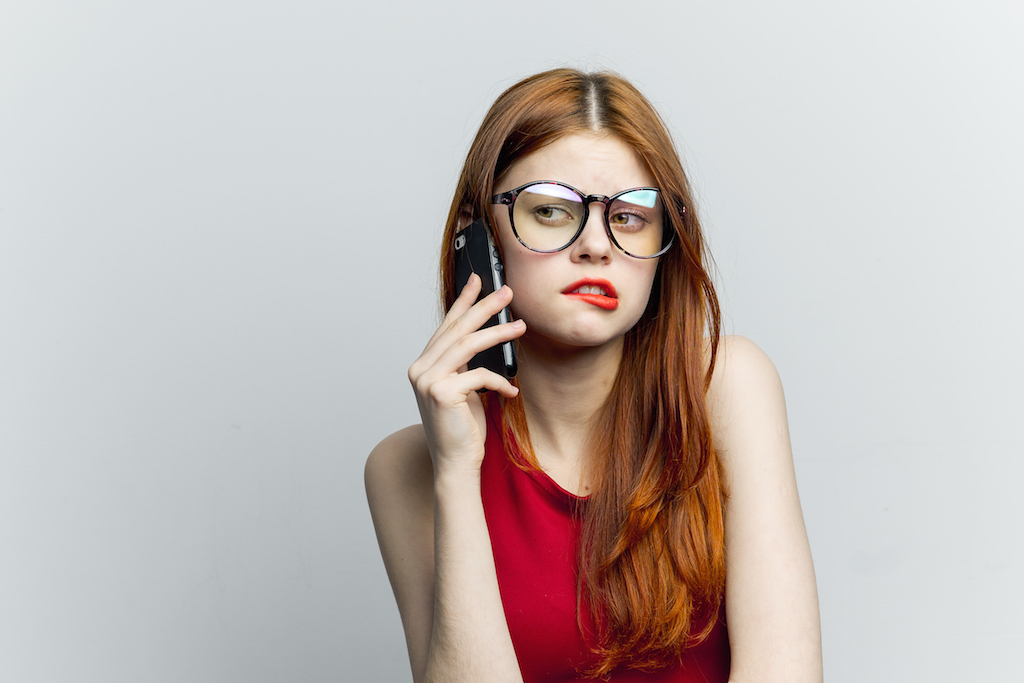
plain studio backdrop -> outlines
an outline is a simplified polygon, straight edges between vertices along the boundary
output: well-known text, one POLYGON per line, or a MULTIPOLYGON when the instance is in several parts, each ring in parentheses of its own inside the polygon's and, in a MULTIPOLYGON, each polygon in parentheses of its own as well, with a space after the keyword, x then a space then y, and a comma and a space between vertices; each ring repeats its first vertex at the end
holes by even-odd
POLYGON ((439 320, 436 271, 442 225, 462 159, 485 110, 501 91, 525 75, 560 65, 620 71, 652 99, 672 130, 695 188, 714 254, 727 331, 754 339, 775 360, 786 388, 800 490, 818 576, 827 680, 835 682, 1005 680, 1019 673, 1024 552, 1022 352, 1024 281, 1024 6, 1019 2, 549 2, 481 3, 53 2, 5 1, 0 7, 0 680, 15 682, 408 681, 404 639, 365 503, 361 471, 368 452, 384 436, 419 419, 405 373, 439 320))

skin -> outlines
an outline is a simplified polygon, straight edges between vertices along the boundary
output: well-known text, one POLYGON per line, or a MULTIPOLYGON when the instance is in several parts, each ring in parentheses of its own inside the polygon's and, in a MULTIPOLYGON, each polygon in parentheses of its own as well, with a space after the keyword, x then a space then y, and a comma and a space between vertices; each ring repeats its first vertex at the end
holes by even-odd
MULTIPOLYGON (((643 314, 657 268, 657 260, 636 260, 617 250, 606 237, 600 205, 594 204, 584 232, 570 248, 549 255, 531 252, 517 242, 501 209, 496 211, 509 285, 474 305, 480 284, 474 275, 409 372, 423 422, 389 436, 370 453, 365 472, 367 495, 384 560, 402 617, 414 681, 522 681, 502 607, 480 495, 480 464, 484 456, 485 418, 476 389, 486 388, 511 398, 519 392, 508 381, 486 370, 463 371, 468 361, 479 350, 520 337, 519 376, 531 437, 541 467, 563 488, 581 494, 588 492, 586 438, 592 420, 607 396, 619 365, 624 335, 643 314), (583 278, 602 278, 614 284, 620 304, 613 312, 562 293, 567 286, 583 278), (521 321, 480 330, 488 318, 509 303, 521 321)), ((724 340, 707 399, 713 431, 730 491, 726 509, 727 611, 732 659, 731 681, 821 681, 822 674, 818 610, 813 567, 796 489, 782 387, 772 362, 749 340, 734 336, 724 340)), ((647 170, 631 149, 615 137, 595 133, 568 135, 514 164, 495 187, 501 192, 535 180, 558 180, 589 194, 613 194, 627 188, 654 185, 647 170)))

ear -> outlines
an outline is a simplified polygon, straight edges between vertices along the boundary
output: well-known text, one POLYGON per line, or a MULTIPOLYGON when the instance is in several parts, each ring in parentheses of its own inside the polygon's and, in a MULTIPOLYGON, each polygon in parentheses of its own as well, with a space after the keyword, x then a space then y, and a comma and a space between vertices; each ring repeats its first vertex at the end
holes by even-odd
POLYGON ((456 231, 460 232, 470 225, 473 221, 473 213, 471 205, 467 204, 464 204, 460 212, 457 220, 456 231))

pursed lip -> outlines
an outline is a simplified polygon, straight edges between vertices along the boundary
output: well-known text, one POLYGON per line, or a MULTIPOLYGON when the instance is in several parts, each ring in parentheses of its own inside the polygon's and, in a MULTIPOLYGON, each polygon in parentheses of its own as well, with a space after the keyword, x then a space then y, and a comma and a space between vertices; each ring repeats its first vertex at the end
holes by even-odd
POLYGON ((574 282, 563 290, 562 294, 581 300, 607 310, 615 310, 618 306, 617 294, 613 285, 608 280, 587 278, 574 282), (584 293, 577 290, 584 287, 597 288, 601 291, 584 293))

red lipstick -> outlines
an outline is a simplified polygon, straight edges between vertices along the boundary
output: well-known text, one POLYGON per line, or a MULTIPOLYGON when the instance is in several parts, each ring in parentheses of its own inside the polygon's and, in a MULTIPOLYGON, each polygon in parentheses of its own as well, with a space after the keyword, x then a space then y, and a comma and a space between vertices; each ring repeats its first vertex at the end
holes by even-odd
POLYGON ((618 307, 619 303, 615 289, 608 280, 587 278, 574 282, 563 290, 562 294, 572 297, 599 307, 606 310, 614 310, 618 307))

